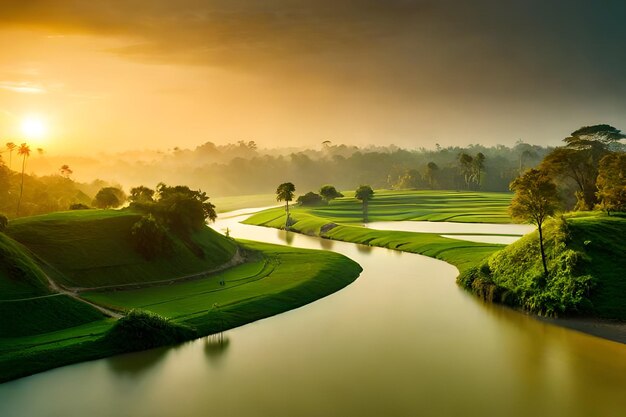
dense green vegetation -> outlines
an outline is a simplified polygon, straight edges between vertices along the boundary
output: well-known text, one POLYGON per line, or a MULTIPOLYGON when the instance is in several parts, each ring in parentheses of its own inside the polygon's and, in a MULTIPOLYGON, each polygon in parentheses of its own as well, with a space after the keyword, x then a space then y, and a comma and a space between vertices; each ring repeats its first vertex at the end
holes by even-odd
MULTIPOLYGON (((374 230, 358 226, 362 221, 362 203, 352 197, 353 193, 344 192, 348 197, 333 200, 327 206, 313 207, 292 207, 291 212, 290 229, 305 234, 322 236, 326 238, 394 249, 426 255, 447 261, 462 270, 478 262, 504 245, 471 242, 445 238, 437 234, 374 230)), ((369 220, 374 221, 397 220, 415 220, 510 221, 505 209, 513 195, 492 193, 419 191, 407 192, 378 190, 368 204, 369 220)), ((256 214, 247 219, 245 223, 278 228, 283 228, 285 223, 285 212, 283 208, 274 208, 256 214)))
POLYGON ((302 250, 250 242, 236 242, 220 235, 206 227, 192 234, 193 241, 204 250, 201 256, 190 250, 172 233, 177 250, 167 259, 147 260, 134 251, 130 239, 131 229, 142 216, 129 210, 80 210, 19 219, 11 222, 6 235, 0 233, 0 256, 4 261, 0 284, 5 299, 0 300, 0 382, 57 366, 180 341, 221 331, 298 307, 336 291, 352 282, 360 273, 360 266, 343 256, 320 251, 302 250), (106 317, 92 306, 69 295, 56 293, 48 284, 47 274, 63 285, 97 286, 101 288, 78 295, 84 299, 128 313, 119 322, 106 317), (230 261, 236 250, 243 263, 218 272, 210 270, 235 264, 230 261), (132 289, 109 288, 132 283, 132 289), (185 274, 190 275, 179 281, 171 281, 185 274), (154 283, 161 278, 167 282, 154 283))
POLYGON ((226 239, 207 226, 191 235, 192 246, 174 234, 170 234, 173 244, 173 249, 169 257, 148 260, 135 250, 131 235, 132 226, 141 219, 141 215, 133 211, 121 210, 79 210, 17 219, 11 222, 6 232, 11 237, 25 246, 52 267, 50 273, 62 284, 72 287, 94 287, 135 283, 142 283, 170 279, 213 269, 229 261, 236 251, 236 245, 232 240, 226 239))
POLYGON ((538 233, 534 232, 497 253, 478 265, 463 272, 458 279, 460 285, 486 299, 524 308, 536 313, 549 315, 572 314, 592 314, 599 317, 626 320, 626 281, 624 274, 626 267, 626 243, 623 238, 626 234, 626 217, 608 216, 592 212, 570 213, 546 224, 544 238, 549 275, 545 276, 539 251, 538 233))

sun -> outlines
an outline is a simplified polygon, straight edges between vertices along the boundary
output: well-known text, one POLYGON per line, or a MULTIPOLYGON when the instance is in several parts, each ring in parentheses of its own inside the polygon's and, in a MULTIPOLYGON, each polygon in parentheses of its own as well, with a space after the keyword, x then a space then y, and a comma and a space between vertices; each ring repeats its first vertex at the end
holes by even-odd
POLYGON ((46 132, 46 126, 44 122, 41 118, 34 116, 27 116, 22 120, 21 124, 21 128, 22 132, 26 137, 28 139, 40 139, 45 136, 46 132))

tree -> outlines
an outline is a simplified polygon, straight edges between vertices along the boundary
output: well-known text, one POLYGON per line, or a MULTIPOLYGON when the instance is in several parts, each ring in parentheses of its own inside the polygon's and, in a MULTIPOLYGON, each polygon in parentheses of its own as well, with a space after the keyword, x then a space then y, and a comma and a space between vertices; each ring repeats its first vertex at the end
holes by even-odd
POLYGON ((436 182, 437 178, 436 178, 439 170, 439 166, 434 162, 433 163, 432 161, 427 164, 426 169, 426 173, 425 175, 427 179, 430 189, 434 189, 436 182))
POLYGON ((289 202, 293 200, 294 195, 295 191, 295 184, 288 182, 287 183, 283 183, 279 185, 276 191, 277 201, 285 201, 286 205, 285 206, 286 218, 285 229, 289 229, 289 222, 290 218, 289 209, 289 202))
POLYGON ((59 171, 61 175, 62 176, 66 178, 70 178, 69 177, 73 172, 67 164, 65 164, 60 167, 59 171))
POLYGON ((509 208, 510 213, 514 219, 526 221, 533 223, 538 227, 540 250, 545 277, 548 275, 548 271, 543 241, 543 232, 542 228, 543 224, 547 218, 554 215, 559 206, 556 184, 550 178, 546 173, 537 169, 530 169, 511 183, 510 188, 515 194, 509 208))
POLYGON ((120 207, 126 200, 126 197, 124 193, 121 189, 114 187, 105 187, 100 189, 96 195, 93 202, 93 206, 104 209, 120 207))
POLYGON ((297 200, 298 203, 303 206, 318 206, 325 203, 327 202, 322 198, 322 196, 316 193, 312 192, 309 192, 304 195, 298 197, 297 200))
POLYGON ((201 230, 205 225, 207 221, 214 221, 217 217, 214 205, 209 202, 209 198, 206 193, 199 190, 192 190, 186 186, 168 186, 163 183, 159 183, 156 188, 156 202, 152 208, 156 216, 164 222, 170 229, 182 236, 188 238, 193 231, 201 230))
POLYGON ((461 153, 458 158, 459 161, 461 174, 463 175, 465 184, 467 189, 470 189, 470 184, 473 180, 474 172, 473 158, 469 154, 465 153, 461 153))
POLYGON ((6 148, 8 149, 10 157, 9 160, 9 169, 11 169, 12 165, 12 152, 14 151, 17 146, 12 142, 7 142, 6 144, 6 148))
POLYGON ((609 153, 612 145, 626 136, 617 129, 608 125, 596 125, 583 127, 575 131, 568 137, 563 140, 567 145, 556 148, 545 158, 541 165, 542 169, 559 176, 571 179, 576 185, 577 189, 576 193, 577 203, 575 209, 580 210, 588 210, 593 208, 597 202, 596 185, 599 163, 602 158, 609 153))
POLYGON ((143 186, 136 187, 130 188, 129 203, 146 204, 153 203, 154 199, 155 191, 147 187, 143 186))
POLYGON ((362 185, 357 188, 355 194, 355 198, 361 201, 362 205, 363 217, 363 221, 367 223, 368 215, 368 206, 369 200, 373 199, 374 192, 372 188, 368 185, 362 185))
POLYGON ((484 169, 484 162, 486 158, 484 154, 480 152, 476 154, 477 155, 473 158, 474 178, 478 187, 479 189, 481 185, 481 174, 484 169))
POLYGON ((24 180, 25 167, 26 161, 31 152, 30 147, 26 143, 22 143, 19 147, 17 153, 23 157, 21 176, 20 192, 17 205, 16 216, 19 216, 20 207, 23 194, 24 180))
POLYGON ((325 185, 320 188, 319 193, 326 202, 329 202, 337 198, 345 197, 344 196, 344 195, 337 191, 335 187, 332 185, 325 185))
POLYGON ((598 198, 599 202, 597 207, 606 211, 609 216, 611 211, 626 211, 626 153, 621 152, 606 155, 599 164, 597 183, 598 192, 596 194, 598 198))
POLYGON ((144 216, 131 227, 131 238, 136 250, 145 258, 150 260, 160 256, 166 256, 170 254, 173 248, 173 242, 171 238, 164 227, 156 221, 152 215, 144 216))

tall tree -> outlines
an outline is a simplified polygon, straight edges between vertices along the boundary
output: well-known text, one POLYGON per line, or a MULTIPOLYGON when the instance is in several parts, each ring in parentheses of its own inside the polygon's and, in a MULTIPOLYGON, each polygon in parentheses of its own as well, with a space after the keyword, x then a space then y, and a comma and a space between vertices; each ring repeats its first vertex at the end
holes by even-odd
POLYGON ((439 166, 436 163, 431 161, 427 164, 426 169, 426 177, 429 185, 431 189, 435 189, 434 188, 436 182, 436 178, 439 170, 439 166))
POLYGON ((484 170, 484 165, 486 157, 485 156, 482 152, 478 152, 474 158, 473 157, 474 177, 474 178, 479 189, 481 185, 481 174, 484 170))
POLYGON ((598 208, 605 210, 609 216, 611 211, 622 211, 626 210, 626 153, 620 152, 606 155, 600 162, 597 183, 598 192, 596 193, 599 201, 598 208))
POLYGON ((473 160, 472 156, 466 153, 461 153, 458 158, 461 173, 463 176, 466 187, 468 190, 470 187, 470 183, 472 182, 475 171, 474 169, 473 160))
POLYGON ((542 169, 559 176, 571 179, 576 185, 577 210, 588 210, 593 208, 597 202, 596 185, 600 160, 606 155, 610 153, 613 145, 626 136, 617 129, 609 125, 585 126, 575 131, 568 137, 563 140, 566 144, 562 147, 555 148, 543 161, 541 165, 542 169))
POLYGON ((276 191, 277 201, 285 201, 286 205, 285 206, 286 217, 285 228, 288 231, 290 223, 289 202, 293 200, 295 191, 295 184, 288 182, 287 183, 283 183, 279 185, 276 191))
POLYGON ((73 171, 66 163, 59 168, 60 175, 66 178, 70 178, 69 177, 73 172, 73 171))
POLYGON ((23 193, 24 183, 24 179, 26 159, 30 156, 30 152, 31 152, 30 148, 26 143, 22 143, 18 149, 17 154, 23 157, 21 176, 20 192, 17 205, 16 216, 19 216, 20 207, 23 193))
POLYGON ((12 142, 7 142, 6 144, 6 148, 8 149, 10 157, 9 158, 9 169, 13 168, 12 167, 12 153, 15 149, 17 146, 12 142))
POLYGON ((548 271, 544 247, 542 226, 547 218, 554 215, 559 206, 556 184, 550 178, 546 173, 536 169, 530 169, 511 183, 510 188, 515 194, 509 208, 510 213, 514 219, 530 222, 536 225, 538 228, 541 257, 545 276, 548 276, 548 271))
POLYGON ((369 200, 373 199, 374 192, 372 188, 368 185, 362 185, 357 188, 355 194, 355 198, 362 202, 363 221, 366 222, 368 221, 368 206, 369 200))

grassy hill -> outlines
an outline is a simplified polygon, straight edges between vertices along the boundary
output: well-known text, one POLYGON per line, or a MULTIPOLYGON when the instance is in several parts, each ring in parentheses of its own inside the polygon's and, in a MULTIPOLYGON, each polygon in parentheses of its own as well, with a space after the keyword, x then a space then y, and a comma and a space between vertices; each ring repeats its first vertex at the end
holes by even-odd
POLYGON ((539 252, 538 233, 534 232, 495 254, 478 266, 470 269, 459 276, 458 281, 464 287, 486 299, 521 307, 534 312, 547 315, 578 314, 593 315, 604 318, 626 320, 626 239, 626 216, 610 216, 597 212, 572 213, 548 223, 545 228, 545 239, 548 262, 549 276, 544 278, 539 252))
POLYGON ((131 211, 121 210, 77 210, 23 218, 11 222, 6 232, 9 236, 24 245, 38 257, 51 267, 48 272, 60 283, 69 287, 92 287, 141 283, 168 279, 213 269, 229 261, 236 251, 236 244, 231 240, 206 227, 192 235, 193 248, 173 234, 174 248, 170 256, 148 261, 133 248, 130 233, 132 225, 140 219, 141 215, 131 211), (202 256, 198 256, 197 248, 201 249, 202 256))
POLYGON ((50 288, 45 274, 32 257, 27 249, 4 234, 0 233, 0 318, 0 339, 37 335, 69 328, 104 319, 103 315, 97 310, 86 304, 65 295, 54 293, 50 288))

